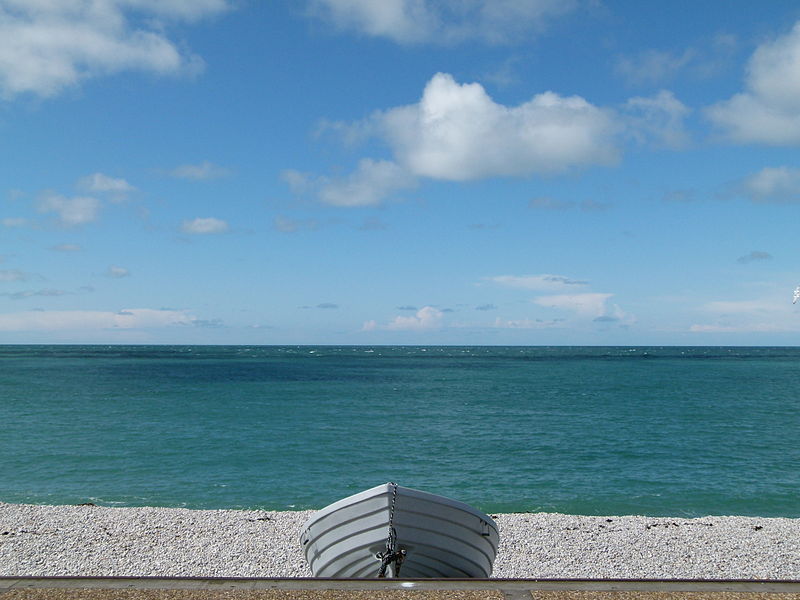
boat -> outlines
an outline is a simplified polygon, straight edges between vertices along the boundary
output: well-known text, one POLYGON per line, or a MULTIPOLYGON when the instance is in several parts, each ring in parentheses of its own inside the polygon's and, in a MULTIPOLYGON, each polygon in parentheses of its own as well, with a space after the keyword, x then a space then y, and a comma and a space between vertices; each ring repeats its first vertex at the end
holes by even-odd
POLYGON ((401 486, 390 482, 342 499, 318 511, 306 522, 301 531, 300 540, 306 559, 315 577, 336 578, 402 577, 407 578, 486 578, 490 576, 499 543, 499 528, 491 517, 464 503, 442 496, 401 486))

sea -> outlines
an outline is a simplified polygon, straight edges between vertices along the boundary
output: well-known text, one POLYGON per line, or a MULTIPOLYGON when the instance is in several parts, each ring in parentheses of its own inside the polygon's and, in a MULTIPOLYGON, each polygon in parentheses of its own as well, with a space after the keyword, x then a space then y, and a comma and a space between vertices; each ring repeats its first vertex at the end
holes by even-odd
POLYGON ((585 515, 636 515, 693 517, 713 514, 800 518, 800 348, 778 347, 179 346, 122 346, 0 345, 0 503, 55 504, 282 510, 318 509, 345 496, 389 481, 459 499, 488 512, 552 512, 585 515))

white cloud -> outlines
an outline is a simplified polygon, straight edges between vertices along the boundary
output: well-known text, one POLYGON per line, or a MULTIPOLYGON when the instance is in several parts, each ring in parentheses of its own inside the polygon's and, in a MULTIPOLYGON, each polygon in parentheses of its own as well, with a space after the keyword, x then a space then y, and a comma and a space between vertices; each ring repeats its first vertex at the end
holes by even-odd
POLYGON ((756 202, 800 202, 800 168, 783 167, 767 167, 745 179, 740 187, 741 193, 756 202))
POLYGON ((536 304, 547 307, 566 310, 574 312, 581 316, 595 318, 604 316, 608 314, 608 310, 606 305, 607 301, 613 295, 606 293, 585 293, 581 294, 574 294, 552 295, 538 297, 533 300, 536 304))
POLYGON ((381 2, 375 2, 371 0, 313 0, 310 4, 313 14, 332 21, 338 27, 357 30, 372 36, 381 36, 402 42, 420 41, 429 35, 428 30, 433 27, 432 16, 423 2, 408 2, 404 0, 385 0, 381 2))
POLYGON ((577 3, 572 0, 474 0, 467 2, 460 0, 335 0, 309 0, 311 14, 332 22, 341 29, 357 31, 373 37, 384 37, 400 43, 423 43, 428 42, 446 44, 477 40, 492 43, 503 43, 540 31, 549 18, 563 14, 573 9, 577 3))
POLYGON ((676 76, 679 71, 686 67, 695 56, 695 50, 687 49, 678 54, 664 51, 650 49, 634 56, 622 56, 618 58, 615 67, 616 73, 630 83, 635 85, 648 84, 663 84, 676 76))
POLYGON ((648 142, 658 146, 676 149, 686 146, 689 141, 689 135, 684 125, 684 119, 690 114, 690 109, 677 99, 672 92, 662 90, 653 97, 635 97, 628 100, 623 107, 627 126, 632 137, 642 143, 648 142))
POLYGON ((143 309, 126 309, 118 312, 90 311, 34 311, 0 314, 0 331, 40 331, 130 329, 161 327, 179 325, 192 325, 195 319, 182 311, 143 309))
POLYGON ((615 71, 627 84, 636 86, 657 85, 664 85, 681 75, 687 75, 695 79, 705 79, 722 71, 731 64, 738 42, 736 37, 730 34, 718 34, 708 39, 699 47, 691 47, 674 51, 648 49, 639 53, 618 57, 615 66, 615 71))
POLYGON ((558 319, 547 320, 537 319, 515 319, 507 320, 497 317, 492 327, 504 329, 543 329, 557 327, 564 324, 564 319, 558 319))
POLYGON ((100 201, 92 197, 81 196, 69 198, 47 191, 40 200, 38 208, 39 213, 56 213, 59 224, 66 227, 78 226, 92 222, 97 219, 101 205, 100 201))
POLYGON ((293 194, 302 195, 314 191, 315 179, 313 175, 308 173, 304 173, 293 169, 288 169, 281 172, 281 177, 289 186, 293 194))
POLYGON ((598 323, 616 323, 622 326, 628 326, 636 322, 635 317, 622 310, 618 305, 610 303, 609 299, 614 295, 607 293, 582 293, 580 294, 569 294, 542 296, 533 299, 534 303, 545 307, 572 312, 579 318, 592 320, 598 323))
POLYGON ((319 176, 288 169, 282 173, 282 177, 289 185, 293 193, 300 195, 311 193, 317 196, 319 200, 330 205, 346 207, 366 206, 379 204, 389 195, 400 190, 412 188, 416 185, 416 179, 404 169, 394 162, 382 160, 361 159, 356 170, 347 176, 338 178, 319 176))
POLYGON ((202 235, 203 234, 215 234, 227 232, 230 228, 226 221, 211 217, 207 218, 196 218, 192 220, 184 221, 182 225, 182 231, 185 233, 202 235))
POLYGON ((379 204, 385 197, 396 191, 413 187, 415 181, 413 177, 396 164, 390 161, 363 159, 359 163, 357 170, 346 178, 338 179, 320 178, 318 182, 319 188, 319 199, 326 203, 337 206, 363 206, 379 204))
POLYGON ((793 332, 800 331, 800 322, 797 318, 796 306, 792 305, 792 288, 787 286, 786 290, 782 291, 778 289, 770 295, 755 299, 739 300, 724 300, 707 302, 699 308, 711 316, 706 321, 694 324, 688 329, 693 332, 706 333, 731 332, 793 332))
POLYGON ((426 84, 420 103, 391 109, 375 116, 377 130, 381 131, 392 149, 397 162, 414 175, 446 180, 463 181, 496 176, 522 176, 537 173, 557 173, 573 167, 614 164, 618 153, 612 139, 618 128, 611 114, 592 105, 578 96, 562 97, 552 92, 545 92, 518 106, 510 107, 495 103, 479 83, 458 84, 450 74, 438 73, 426 84))
POLYGON ((208 161, 203 161, 202 163, 196 164, 188 164, 179 166, 171 170, 169 173, 173 177, 198 181, 205 180, 216 179, 230 175, 230 170, 226 168, 216 165, 208 161))
POLYGON ((744 91, 725 101, 715 104, 707 109, 708 116, 724 133, 731 140, 744 143, 752 142, 774 145, 791 145, 800 143, 800 20, 789 33, 759 46, 751 57, 747 66, 744 91))
POLYGON ((521 276, 507 275, 495 276, 486 279, 492 282, 509 287, 542 291, 556 291, 574 288, 576 286, 583 286, 588 285, 588 281, 577 280, 560 275, 542 274, 540 275, 525 275, 521 276))
MULTIPOLYGON (((412 316, 397 316, 384 327, 384 329, 399 331, 404 330, 421 331, 441 328, 443 317, 443 311, 430 306, 425 306, 420 309, 412 316)), ((375 320, 364 322, 362 330, 367 331, 371 331, 380 328, 375 320)))
MULTIPOLYGON (((376 112, 360 122, 327 124, 324 129, 334 131, 345 140, 375 136, 387 144, 393 160, 363 159, 351 175, 336 179, 289 170, 282 175, 295 194, 313 193, 329 204, 348 206, 377 204, 397 190, 410 187, 420 178, 460 182, 496 177, 519 177, 560 174, 572 170, 596 165, 609 166, 617 163, 621 151, 620 144, 624 136, 661 146, 676 147, 684 145, 689 139, 682 122, 690 110, 665 90, 650 98, 633 98, 619 110, 597 107, 578 96, 561 96, 551 91, 542 93, 519 105, 509 106, 495 102, 479 83, 458 84, 450 73, 436 73, 426 85, 418 103, 376 112)), ((580 207, 587 210, 606 207, 589 201, 580 207)))
POLYGON ((27 219, 19 217, 5 217, 0 222, 4 227, 9 228, 16 228, 25 226, 28 222, 27 219))
POLYGON ((94 192, 106 192, 114 194, 124 194, 135 190, 135 187, 130 184, 125 180, 121 178, 114 178, 98 172, 91 175, 86 176, 79 181, 79 186, 83 189, 94 192))
POLYGON ((218 13, 226 8, 227 3, 222 0, 159 0, 0 0, 0 96, 10 98, 18 94, 29 93, 45 97, 54 95, 91 77, 129 70, 142 70, 163 74, 197 71, 203 63, 199 57, 183 52, 165 36, 160 18, 191 20, 218 13), (132 16, 142 16, 134 26, 131 22, 132 16))
POLYGON ((129 270, 123 267, 113 265, 108 268, 106 272, 106 276, 112 278, 122 278, 130 276, 129 270))

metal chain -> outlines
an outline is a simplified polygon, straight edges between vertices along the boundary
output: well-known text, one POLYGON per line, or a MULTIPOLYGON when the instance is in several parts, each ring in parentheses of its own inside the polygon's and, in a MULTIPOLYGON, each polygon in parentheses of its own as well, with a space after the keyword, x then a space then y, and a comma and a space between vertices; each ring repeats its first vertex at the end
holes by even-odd
POLYGON ((389 518, 387 542, 387 551, 394 552, 396 543, 396 531, 394 530, 393 523, 397 494, 397 484, 393 482, 389 482, 393 487, 392 503, 391 504, 389 518))
POLYGON ((395 563, 395 569, 394 576, 398 575, 400 567, 405 557, 406 551, 404 550, 397 551, 396 546, 397 538, 393 523, 397 494, 397 484, 393 482, 389 482, 393 489, 393 493, 389 516, 388 532, 385 552, 377 554, 381 561, 381 565, 378 576, 380 578, 385 578, 387 568, 390 563, 395 563))

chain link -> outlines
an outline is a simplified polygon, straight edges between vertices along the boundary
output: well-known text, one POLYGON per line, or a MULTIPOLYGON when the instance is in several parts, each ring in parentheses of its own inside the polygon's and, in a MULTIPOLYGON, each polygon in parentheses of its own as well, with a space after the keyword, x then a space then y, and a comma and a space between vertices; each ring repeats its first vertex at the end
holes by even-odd
POLYGON ((396 532, 394 529, 393 523, 397 494, 397 483, 391 482, 393 489, 392 501, 390 509, 388 530, 387 543, 387 551, 394 552, 396 544, 396 532))
POLYGON ((400 566, 405 558, 406 550, 397 551, 396 547, 397 537, 393 522, 395 510, 397 494, 397 484, 391 481, 390 484, 393 488, 392 500, 390 508, 388 530, 386 546, 386 551, 377 555, 381 560, 381 565, 378 576, 380 578, 386 577, 386 571, 389 564, 395 563, 394 576, 399 575, 400 566))

